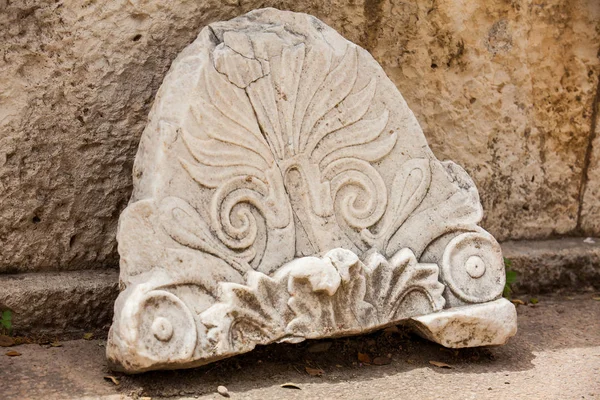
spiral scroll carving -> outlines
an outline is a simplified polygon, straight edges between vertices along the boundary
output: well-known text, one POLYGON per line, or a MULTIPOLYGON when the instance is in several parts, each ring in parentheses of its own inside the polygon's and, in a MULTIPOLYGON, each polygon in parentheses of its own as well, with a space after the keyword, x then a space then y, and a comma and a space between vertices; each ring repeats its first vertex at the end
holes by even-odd
POLYGON ((193 316, 185 304, 173 294, 165 291, 156 290, 147 294, 140 304, 142 312, 138 316, 139 336, 138 343, 142 345, 150 357, 160 360, 168 358, 185 360, 191 356, 196 345, 196 331, 193 316))
POLYGON ((168 360, 172 362, 185 362, 191 358, 197 345, 197 329, 192 313, 183 301, 173 294, 167 291, 158 289, 152 290, 150 285, 142 284, 127 290, 121 308, 109 335, 109 350, 117 348, 119 352, 136 353, 136 368, 143 370, 157 364, 162 363, 168 360))
POLYGON ((338 200, 342 203, 338 210, 342 217, 350 226, 359 230, 370 227, 376 223, 382 216, 386 209, 387 203, 387 189, 379 173, 367 162, 355 159, 341 159, 330 164, 323 174, 331 183, 331 195, 335 199, 340 191, 344 188, 348 189, 343 197, 338 200), (361 200, 364 205, 357 205, 361 200))
POLYGON ((468 303, 480 303, 493 300, 501 296, 505 283, 505 272, 502 254, 500 246, 490 234, 483 232, 467 232, 459 235, 450 241, 445 249, 440 267, 442 280, 456 297, 468 303))

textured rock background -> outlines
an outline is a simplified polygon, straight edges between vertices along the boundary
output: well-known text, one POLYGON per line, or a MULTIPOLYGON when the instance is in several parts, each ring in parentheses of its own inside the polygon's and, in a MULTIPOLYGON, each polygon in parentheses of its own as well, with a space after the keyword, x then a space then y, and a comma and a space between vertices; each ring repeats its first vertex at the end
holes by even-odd
POLYGON ((130 197, 132 160, 154 96, 173 59, 211 21, 228 19, 256 8, 269 6, 311 13, 370 51, 399 88, 421 124, 436 156, 461 163, 477 182, 486 214, 484 226, 500 239, 546 238, 562 234, 600 235, 600 141, 592 130, 600 64, 600 3, 596 0, 477 0, 466 2, 458 0, 407 1, 387 0, 216 1, 212 0, 169 2, 155 0, 57 1, 0 0, 0 273, 117 267, 118 257, 114 238, 118 216, 130 197))

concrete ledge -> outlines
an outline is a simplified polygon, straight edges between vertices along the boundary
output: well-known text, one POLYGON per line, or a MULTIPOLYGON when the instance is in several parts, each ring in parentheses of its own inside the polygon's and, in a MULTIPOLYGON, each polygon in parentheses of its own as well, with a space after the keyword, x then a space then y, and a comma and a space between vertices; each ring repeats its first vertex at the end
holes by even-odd
POLYGON ((512 261, 512 269, 518 273, 517 281, 513 286, 514 294, 525 293, 533 294, 554 292, 558 290, 575 291, 581 291, 593 289, 600 289, 600 238, 591 238, 595 243, 584 243, 585 238, 561 238, 563 239, 511 241, 502 243, 504 256, 512 261))
POLYGON ((118 294, 118 271, 94 270, 82 271, 45 273, 31 273, 8 275, 0 275, 0 310, 9 309, 13 311, 13 331, 15 335, 31 335, 80 333, 84 331, 88 332, 100 329, 106 330, 112 321, 113 309, 113 304, 118 294))
MULTIPOLYGON (((20 335, 60 334, 62 336, 96 330, 107 331, 112 319, 114 301, 118 293, 118 270, 87 270, 83 271, 44 273, 30 273, 10 275, 0 275, 0 310, 10 308, 13 312, 13 322, 15 334, 20 335)), ((594 244, 585 243, 583 238, 565 238, 563 239, 536 241, 511 241, 502 244, 504 255, 512 261, 513 268, 518 274, 518 281, 513 287, 515 295, 524 294, 550 293, 562 290, 567 291, 582 291, 592 289, 600 290, 600 239, 596 239, 594 244)))

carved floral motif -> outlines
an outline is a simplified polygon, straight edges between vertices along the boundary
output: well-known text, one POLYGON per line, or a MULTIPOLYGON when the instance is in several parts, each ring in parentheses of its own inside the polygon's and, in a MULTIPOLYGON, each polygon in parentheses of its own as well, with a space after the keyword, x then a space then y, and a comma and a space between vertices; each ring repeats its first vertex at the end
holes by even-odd
POLYGON ((439 162, 429 151, 412 113, 371 56, 310 16, 263 9, 230 22, 211 24, 175 63, 160 92, 136 160, 136 168, 145 168, 135 186, 146 196, 134 199, 121 216, 119 233, 122 273, 126 288, 119 297, 108 347, 109 359, 119 368, 132 372, 175 366, 195 366, 253 349, 254 345, 360 333, 455 306, 492 301, 500 296, 504 283, 502 256, 495 239, 476 225, 483 217, 477 191, 468 174, 453 162, 439 162))

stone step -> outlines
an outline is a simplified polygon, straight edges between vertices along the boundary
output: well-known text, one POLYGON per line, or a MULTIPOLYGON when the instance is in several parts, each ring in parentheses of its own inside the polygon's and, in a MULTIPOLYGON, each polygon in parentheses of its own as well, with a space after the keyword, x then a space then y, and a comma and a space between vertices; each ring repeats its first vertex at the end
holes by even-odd
POLYGON ((574 237, 548 240, 532 240, 510 241, 502 243, 503 256, 511 261, 513 270, 517 272, 517 280, 513 287, 513 291, 515 295, 527 293, 529 294, 550 293, 563 290, 568 291, 584 291, 592 289, 600 289, 600 238, 591 238, 574 237))
POLYGON ((69 336, 100 329, 107 330, 112 320, 114 302, 118 294, 118 270, 86 270, 83 271, 31 273, 8 275, 0 275, 0 310, 10 309, 13 313, 12 319, 14 335, 50 335, 59 334, 63 336, 69 336))
MULTIPOLYGON (((8 275, 0 275, 0 310, 11 309, 13 313, 13 323, 15 334, 24 335, 60 335, 66 337, 96 330, 107 331, 113 315, 113 304, 118 292, 118 270, 86 270, 83 271, 31 273, 8 275)), ((572 292, 600 290, 600 239, 593 239, 596 243, 586 243, 584 238, 562 238, 564 239, 511 241, 502 244, 504 256, 512 261, 512 269, 518 273, 517 281, 513 286, 513 295, 548 293, 559 291, 572 292)))

